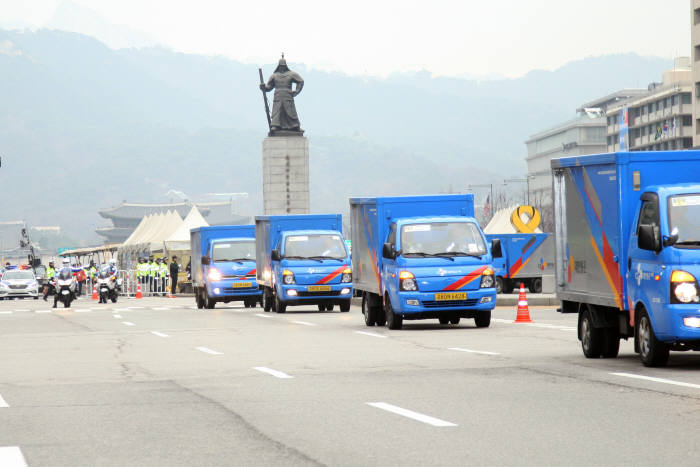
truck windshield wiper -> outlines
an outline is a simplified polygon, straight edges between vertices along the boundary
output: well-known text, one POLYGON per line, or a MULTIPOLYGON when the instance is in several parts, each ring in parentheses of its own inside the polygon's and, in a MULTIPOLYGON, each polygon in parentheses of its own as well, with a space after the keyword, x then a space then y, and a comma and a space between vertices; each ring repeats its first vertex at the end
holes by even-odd
POLYGON ((315 261, 322 262, 322 259, 318 259, 318 257, 314 257, 296 256, 286 256, 286 255, 282 258, 285 259, 300 259, 298 260, 310 259, 315 261))
POLYGON ((410 255, 415 255, 423 257, 437 257, 444 258, 448 259, 452 261, 455 261, 453 257, 452 258, 453 253, 440 253, 434 254, 422 252, 412 252, 408 253, 404 253, 403 256, 410 255), (446 255, 451 255, 449 256, 446 255))
POLYGON ((700 246, 700 241, 680 241, 678 242, 677 242, 673 245, 691 245, 700 246))
POLYGON ((323 260, 327 259, 336 260, 342 262, 345 260, 340 258, 329 256, 318 255, 316 256, 312 256, 308 258, 315 259, 319 259, 323 260))
POLYGON ((455 252, 451 252, 439 253, 439 255, 445 254, 449 254, 455 256, 463 256, 481 258, 485 253, 480 254, 476 253, 470 253, 459 251, 455 252))

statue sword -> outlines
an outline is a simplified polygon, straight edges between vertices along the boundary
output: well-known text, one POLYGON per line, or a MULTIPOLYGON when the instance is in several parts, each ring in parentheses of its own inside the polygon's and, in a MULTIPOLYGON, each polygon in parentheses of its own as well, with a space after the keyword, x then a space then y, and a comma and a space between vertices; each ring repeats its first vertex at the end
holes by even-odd
MULTIPOLYGON (((271 126, 271 122, 269 106, 267 98, 266 91, 265 90, 261 90, 263 95, 265 107, 266 115, 268 123, 269 131, 272 132, 271 126)), ((261 68, 259 68, 259 72, 260 82, 263 86, 265 84, 264 82, 263 73, 261 68)))

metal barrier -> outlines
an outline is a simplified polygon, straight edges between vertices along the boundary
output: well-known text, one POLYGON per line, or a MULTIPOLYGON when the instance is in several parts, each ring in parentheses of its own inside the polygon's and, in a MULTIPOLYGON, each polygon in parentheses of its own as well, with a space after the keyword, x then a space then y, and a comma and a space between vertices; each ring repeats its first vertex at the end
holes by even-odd
MULTIPOLYGON (((136 270, 118 270, 117 277, 121 284, 120 292, 120 296, 135 297, 140 283, 141 287, 141 292, 144 297, 170 295, 171 279, 169 275, 164 278, 159 276, 154 276, 139 277, 136 270)), ((96 285, 97 279, 88 277, 82 284, 81 296, 91 296, 96 285)))

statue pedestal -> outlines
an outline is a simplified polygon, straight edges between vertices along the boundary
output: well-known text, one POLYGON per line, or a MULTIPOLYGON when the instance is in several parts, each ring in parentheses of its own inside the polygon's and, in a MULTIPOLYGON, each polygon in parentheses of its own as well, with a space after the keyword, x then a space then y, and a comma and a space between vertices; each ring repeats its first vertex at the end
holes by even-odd
POLYGON ((264 215, 291 214, 309 214, 309 148, 307 138, 302 136, 267 136, 263 142, 263 191, 264 215))

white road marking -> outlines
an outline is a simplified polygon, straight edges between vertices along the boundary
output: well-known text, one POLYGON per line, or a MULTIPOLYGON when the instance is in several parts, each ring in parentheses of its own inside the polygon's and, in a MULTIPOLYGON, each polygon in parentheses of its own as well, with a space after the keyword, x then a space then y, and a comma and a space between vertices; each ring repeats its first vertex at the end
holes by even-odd
POLYGON ((90 312, 93 310, 91 309, 75 309, 72 311, 77 312, 90 312))
POLYGON ((672 380, 661 378, 652 377, 634 374, 628 373, 614 373, 609 373, 612 375, 630 378, 644 380, 672 385, 691 388, 700 389, 700 384, 695 384, 672 380))
POLYGON ((165 338, 169 338, 170 336, 166 334, 162 333, 158 331, 151 331, 151 333, 159 337, 165 338))
POLYGON ((285 379, 290 379, 294 378, 294 377, 283 372, 265 367, 253 367, 253 369, 254 369, 261 372, 269 374, 278 378, 285 379))
POLYGON ((13 446, 11 447, 0 447, 0 466, 5 467, 27 467, 26 461, 19 447, 13 446))
POLYGON ((387 336, 385 335, 369 332, 361 331, 354 331, 355 333, 369 336, 374 337, 383 338, 387 338, 387 336))
POLYGON ((133 326, 136 325, 132 322, 127 321, 123 321, 122 324, 129 326, 133 326))
POLYGON ((202 352, 214 355, 222 355, 223 353, 210 349, 206 347, 196 347, 194 348, 202 352))
POLYGON ((52 310, 35 310, 35 313, 52 313, 52 310))
POLYGON ((9 406, 5 400, 3 398, 1 394, 0 397, 0 408, 8 408, 9 406))
POLYGON ((14 312, 12 311, 0 311, 0 314, 11 314, 14 312))
POLYGON ((496 318, 491 318, 491 320, 492 322, 505 323, 511 324, 513 322, 510 320, 508 320, 496 318))
POLYGON ((260 317, 265 318, 269 318, 273 317, 271 315, 261 314, 259 313, 254 315, 260 317))
POLYGON ((32 310, 28 309, 18 309, 13 311, 20 312, 29 312, 32 310))
POLYGON ((122 316, 119 314, 115 314, 112 316, 116 319, 122 319, 122 316))
POLYGON ((453 427, 458 425, 453 423, 416 412, 399 407, 383 402, 368 402, 367 405, 383 410, 407 417, 436 427, 453 427))
POLYGON ((144 309, 144 307, 127 307, 131 310, 138 309, 144 309))
POLYGON ((308 326, 317 326, 315 325, 317 324, 308 322, 302 321, 291 321, 294 323, 303 325, 308 326))
POLYGON ((479 354, 488 355, 500 355, 500 353, 493 352, 487 351, 481 351, 462 348, 454 347, 452 348, 447 348, 450 350, 460 351, 463 352, 479 354))
POLYGON ((169 307, 152 307, 151 309, 155 311, 166 311, 172 309, 169 307))
POLYGON ((129 308, 115 308, 111 310, 114 312, 123 312, 128 311, 131 309, 129 308))

